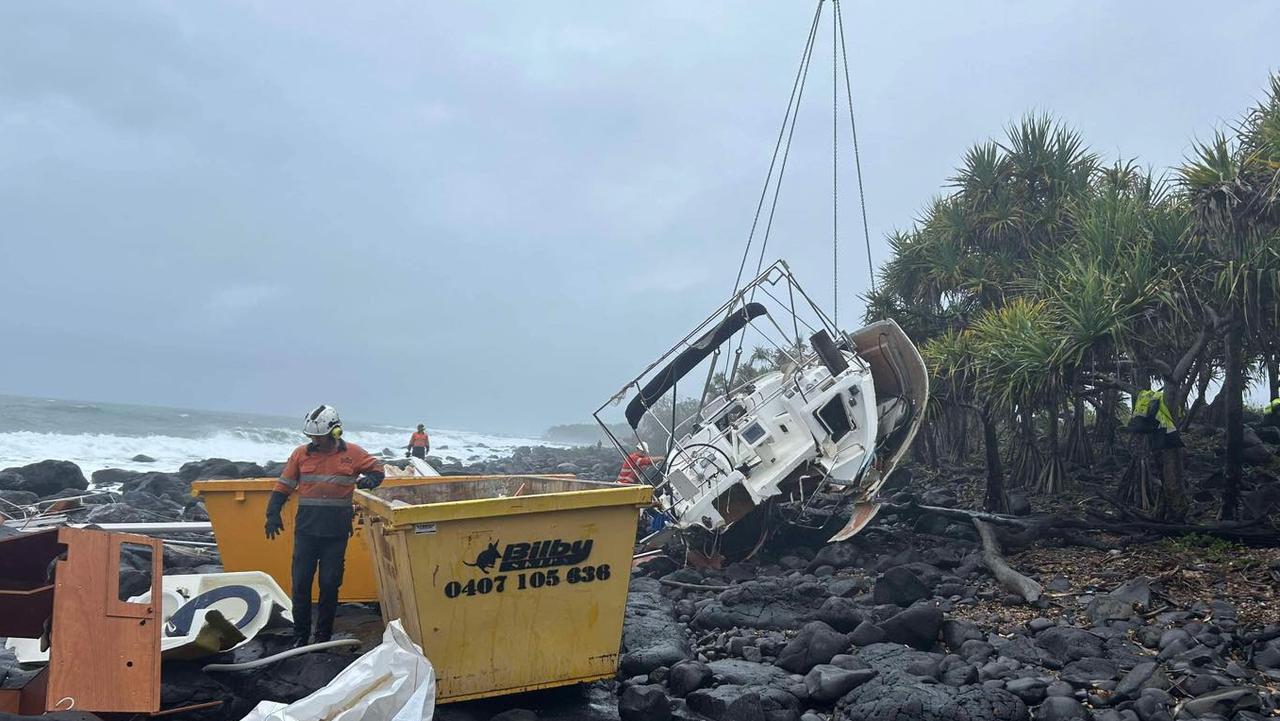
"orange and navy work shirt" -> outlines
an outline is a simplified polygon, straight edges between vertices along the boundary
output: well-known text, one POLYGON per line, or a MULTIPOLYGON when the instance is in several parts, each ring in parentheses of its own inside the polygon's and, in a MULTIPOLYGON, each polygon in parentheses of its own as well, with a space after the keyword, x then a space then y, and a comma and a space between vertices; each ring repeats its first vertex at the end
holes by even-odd
POLYGON ((414 432, 411 437, 410 444, 414 448, 421 447, 425 448, 429 446, 429 436, 424 432, 414 432))
POLYGON ((286 496, 297 493, 299 510, 295 522, 296 532, 305 535, 345 535, 350 532, 353 515, 352 499, 357 479, 362 474, 381 470, 381 462, 357 445, 340 440, 332 447, 323 449, 313 443, 297 447, 290 456, 274 490, 286 496))
POLYGON ((618 476, 616 482, 621 483, 636 483, 642 471, 646 468, 653 465, 653 459, 646 454, 640 451, 634 451, 627 456, 623 463, 618 476))

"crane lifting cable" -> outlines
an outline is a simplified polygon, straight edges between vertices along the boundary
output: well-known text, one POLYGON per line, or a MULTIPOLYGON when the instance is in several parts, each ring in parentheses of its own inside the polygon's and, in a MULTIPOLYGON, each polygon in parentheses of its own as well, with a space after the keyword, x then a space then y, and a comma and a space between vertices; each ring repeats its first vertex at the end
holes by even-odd
MULTIPOLYGON (((846 41, 840 0, 818 0, 762 188, 745 245, 733 289, 735 295, 741 287, 745 270, 759 232, 761 236, 755 272, 758 276, 763 268, 799 114, 826 5, 831 5, 832 103, 832 235, 833 319, 839 321, 839 175, 840 113, 847 108, 869 276, 872 290, 875 286, 874 270, 871 255, 865 195, 846 41), (841 78, 845 97, 842 109, 840 94, 841 78), (761 230, 762 213, 765 222, 761 230), (768 212, 764 214, 767 200, 768 212)), ((726 369, 731 360, 736 363, 741 354, 736 352, 732 358, 726 353, 726 369)))

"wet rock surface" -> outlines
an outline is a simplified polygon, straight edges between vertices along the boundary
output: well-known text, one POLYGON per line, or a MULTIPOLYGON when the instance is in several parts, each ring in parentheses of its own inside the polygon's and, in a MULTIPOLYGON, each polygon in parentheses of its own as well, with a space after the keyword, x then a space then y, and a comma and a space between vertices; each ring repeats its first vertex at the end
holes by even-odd
MULTIPOLYGON (((757 718, 796 721, 928 721, 950 719, 1005 721, 1096 719, 1111 721, 1170 721, 1183 718, 1262 719, 1280 707, 1280 696, 1268 690, 1280 679, 1280 626, 1252 640, 1240 630, 1232 604, 1217 599, 1197 609, 1160 612, 1161 582, 1143 576, 1072 597, 1058 605, 1028 605, 1004 591, 972 558, 972 547, 914 550, 906 533, 888 549, 880 538, 761 555, 745 563, 707 571, 654 564, 655 575, 679 583, 646 585, 640 603, 653 607, 652 593, 671 600, 676 621, 688 638, 688 656, 665 669, 660 667, 643 678, 645 709, 665 719, 655 699, 659 690, 665 693, 672 719, 757 718), (1006 612, 1027 619, 1012 626, 1001 616, 1006 612)), ((670 637, 652 641, 657 648, 670 649, 670 637)), ((1058 594, 1073 590, 1063 578, 1058 594)))
POLYGON ((69 489, 82 491, 88 488, 89 483, 80 468, 70 461, 45 460, 35 463, 18 467, 7 468, 0 472, 0 489, 26 491, 43 497, 69 489))
POLYGON ((689 656, 689 647, 685 635, 676 621, 673 602, 661 594, 661 586, 654 578, 633 578, 624 619, 624 626, 620 662, 621 673, 624 677, 647 673, 664 666, 669 667, 689 656))

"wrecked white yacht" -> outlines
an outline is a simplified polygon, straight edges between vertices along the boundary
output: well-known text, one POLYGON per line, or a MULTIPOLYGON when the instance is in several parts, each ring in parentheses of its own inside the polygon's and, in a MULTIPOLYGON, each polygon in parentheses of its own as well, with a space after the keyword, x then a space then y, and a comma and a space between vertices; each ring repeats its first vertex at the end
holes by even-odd
POLYGON ((712 553, 730 553, 721 540, 736 526, 750 526, 733 545, 762 543, 768 532, 771 508, 786 522, 826 526, 833 514, 816 513, 815 499, 853 504, 848 521, 829 538, 838 541, 856 534, 875 516, 877 492, 909 446, 922 420, 928 392, 927 370, 916 348, 894 320, 881 320, 851 333, 841 332, 798 286, 788 266, 780 260, 739 292, 597 411, 596 418, 625 456, 635 445, 661 443, 664 450, 645 477, 656 487, 655 498, 669 525, 706 542, 697 546, 712 553), (676 393, 681 381, 703 365, 706 376, 687 397, 676 393), (754 336, 755 357, 767 360, 765 369, 743 361, 743 349, 754 336), (625 402, 625 426, 609 423, 609 409, 625 402))

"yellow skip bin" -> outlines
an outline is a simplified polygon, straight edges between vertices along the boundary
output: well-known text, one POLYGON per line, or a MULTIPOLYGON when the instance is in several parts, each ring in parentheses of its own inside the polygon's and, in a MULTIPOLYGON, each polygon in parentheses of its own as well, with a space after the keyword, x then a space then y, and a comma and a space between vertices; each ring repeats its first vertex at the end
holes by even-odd
POLYGON ((419 643, 437 671, 439 702, 458 701, 609 678, 615 675, 639 508, 651 502, 652 487, 589 482, 554 476, 408 478, 414 483, 356 492, 356 503, 363 509, 364 533, 370 547, 384 620, 400 619, 409 635, 419 643))

